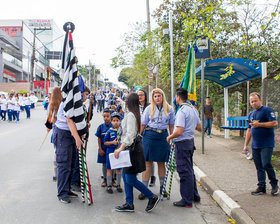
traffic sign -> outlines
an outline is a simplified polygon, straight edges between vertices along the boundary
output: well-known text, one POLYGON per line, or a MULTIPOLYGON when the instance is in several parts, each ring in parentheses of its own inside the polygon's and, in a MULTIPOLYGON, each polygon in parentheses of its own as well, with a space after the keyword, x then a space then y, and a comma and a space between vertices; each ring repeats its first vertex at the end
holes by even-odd
POLYGON ((99 75, 100 73, 100 69, 96 69, 95 72, 96 75, 99 75))
POLYGON ((196 39, 195 52, 195 58, 199 59, 200 58, 209 58, 210 56, 210 40, 208 38, 204 37, 198 37, 197 41, 196 39))

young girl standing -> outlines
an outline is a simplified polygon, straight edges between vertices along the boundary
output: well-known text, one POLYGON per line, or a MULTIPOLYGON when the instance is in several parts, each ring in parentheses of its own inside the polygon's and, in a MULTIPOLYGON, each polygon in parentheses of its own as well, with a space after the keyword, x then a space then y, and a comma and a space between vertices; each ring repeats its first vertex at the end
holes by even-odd
POLYGON ((7 101, 8 117, 8 122, 11 122, 12 121, 12 117, 14 112, 14 102, 12 98, 14 97, 12 96, 14 95, 10 94, 9 99, 7 101))
POLYGON ((31 102, 29 93, 28 93, 24 95, 24 101, 26 113, 27 119, 30 119, 30 112, 31 102))
MULTIPOLYGON (((55 126, 56 125, 54 125, 57 119, 57 114, 59 107, 60 104, 62 100, 62 96, 61 91, 59 87, 54 87, 52 91, 51 97, 48 110, 49 111, 46 124, 45 124, 47 128, 48 133, 52 128, 54 133, 55 126)), ((54 172, 53 181, 56 181, 57 179, 57 168, 56 155, 54 155, 54 161, 53 159, 54 167, 54 172)), ((51 139, 51 143, 53 143, 53 135, 52 133, 51 139)))
POLYGON ((19 121, 20 111, 21 110, 20 107, 21 107, 19 98, 17 95, 15 98, 14 113, 16 117, 16 123, 20 122, 19 121))
POLYGON ((5 121, 6 120, 7 106, 7 101, 4 94, 2 94, 1 97, 1 102, 0 100, 1 108, 1 119, 5 121))

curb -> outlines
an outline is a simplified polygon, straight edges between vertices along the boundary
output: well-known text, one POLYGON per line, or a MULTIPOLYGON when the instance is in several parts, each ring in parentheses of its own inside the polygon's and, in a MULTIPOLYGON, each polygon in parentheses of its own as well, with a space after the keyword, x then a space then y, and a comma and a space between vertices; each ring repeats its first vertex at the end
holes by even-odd
POLYGON ((229 197, 226 193, 219 189, 217 185, 202 171, 196 166, 194 166, 194 171, 196 178, 197 181, 201 184, 208 194, 212 195, 211 196, 219 205, 227 215, 234 219, 237 224, 255 224, 255 223, 247 213, 241 208, 239 204, 229 197))

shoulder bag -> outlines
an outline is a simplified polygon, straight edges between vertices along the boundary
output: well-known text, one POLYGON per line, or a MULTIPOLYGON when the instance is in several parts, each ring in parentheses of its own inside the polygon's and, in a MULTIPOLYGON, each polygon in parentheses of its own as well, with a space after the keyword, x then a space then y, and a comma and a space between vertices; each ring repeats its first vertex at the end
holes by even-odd
POLYGON ((142 137, 139 133, 134 140, 133 144, 132 145, 125 148, 125 150, 129 150, 130 154, 130 158, 132 166, 123 168, 123 172, 127 174, 135 174, 140 173, 146 170, 145 161, 144 152, 142 144, 142 137))

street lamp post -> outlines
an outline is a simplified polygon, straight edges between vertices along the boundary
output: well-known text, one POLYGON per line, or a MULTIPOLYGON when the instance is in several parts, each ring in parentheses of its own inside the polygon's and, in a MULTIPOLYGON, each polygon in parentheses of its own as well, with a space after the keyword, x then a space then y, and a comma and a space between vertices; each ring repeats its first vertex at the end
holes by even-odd
POLYGON ((89 72, 88 76, 89 76, 89 88, 91 91, 91 72, 90 72, 92 69, 92 67, 91 66, 87 66, 87 68, 89 72))
POLYGON ((105 93, 106 91, 106 82, 110 79, 106 78, 104 79, 105 87, 105 93))
POLYGON ((33 92, 33 88, 34 72, 36 57, 36 35, 40 34, 42 32, 47 30, 51 30, 53 28, 49 27, 34 27, 33 38, 33 43, 31 59, 31 73, 29 78, 30 86, 30 91, 33 92), (42 31, 38 33, 37 34, 37 30, 42 31))
POLYGON ((36 49, 35 45, 36 41, 36 28, 34 28, 33 43, 33 47, 31 61, 31 74, 29 78, 30 78, 29 83, 30 81, 30 91, 33 92, 33 83, 34 75, 35 59, 35 53, 36 49))
POLYGON ((174 89, 174 69, 173 52, 173 20, 172 18, 173 14, 171 10, 170 9, 169 14, 165 14, 163 17, 165 23, 168 23, 168 26, 169 28, 166 27, 163 31, 164 36, 169 37, 170 39, 170 61, 171 85, 171 105, 173 105, 174 89))

